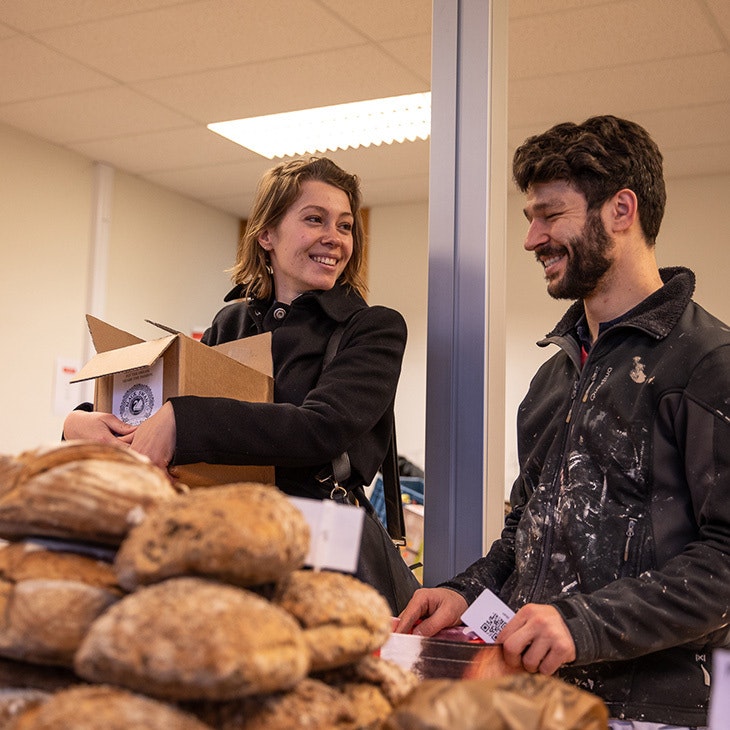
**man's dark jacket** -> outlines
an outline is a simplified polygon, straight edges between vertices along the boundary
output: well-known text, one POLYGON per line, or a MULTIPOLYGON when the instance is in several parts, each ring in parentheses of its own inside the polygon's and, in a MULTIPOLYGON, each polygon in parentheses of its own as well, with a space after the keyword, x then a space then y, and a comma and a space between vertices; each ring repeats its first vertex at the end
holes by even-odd
POLYGON ((553 604, 560 612, 576 644, 577 660, 559 674, 604 698, 613 717, 692 726, 706 724, 712 647, 727 646, 730 599, 730 329, 691 300, 695 276, 685 268, 661 270, 665 285, 597 337, 582 368, 574 329, 584 309, 578 301, 540 345, 556 344, 562 349, 539 369, 518 412, 520 474, 511 491, 511 509, 501 536, 486 556, 445 585, 458 591, 471 603, 485 586, 496 592, 515 610, 529 602, 553 604))
MULTIPOLYGON (((406 341, 406 327, 403 317, 393 309, 369 305, 349 287, 337 285, 330 291, 304 293, 287 306, 276 302, 236 301, 221 309, 202 339, 210 346, 271 330, 274 373, 274 403, 253 403, 222 398, 172 397, 177 429, 177 439, 173 464, 204 462, 230 464, 271 464, 276 466, 276 483, 283 491, 296 496, 322 497, 327 493, 316 479, 318 473, 329 468, 332 459, 347 450, 353 470, 347 486, 370 484, 386 453, 391 430, 392 409, 406 341), (336 356, 322 373, 322 359, 331 334, 339 323, 346 323, 336 356)), ((240 289, 234 289, 227 299, 240 296, 240 289)))

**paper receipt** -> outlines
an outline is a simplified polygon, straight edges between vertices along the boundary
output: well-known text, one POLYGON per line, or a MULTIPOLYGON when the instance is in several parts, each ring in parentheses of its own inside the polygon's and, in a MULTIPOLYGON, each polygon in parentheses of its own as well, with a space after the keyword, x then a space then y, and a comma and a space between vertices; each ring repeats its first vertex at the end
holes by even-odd
POLYGON ((461 617, 468 630, 474 633, 487 643, 496 643, 496 638, 502 629, 515 614, 510 608, 489 589, 485 589, 473 603, 466 610, 461 617))

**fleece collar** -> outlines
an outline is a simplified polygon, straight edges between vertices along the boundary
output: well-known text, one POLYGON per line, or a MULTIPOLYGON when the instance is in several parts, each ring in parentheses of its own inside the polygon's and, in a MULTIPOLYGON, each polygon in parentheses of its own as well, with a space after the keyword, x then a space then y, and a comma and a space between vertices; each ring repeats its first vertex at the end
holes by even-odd
MULTIPOLYGON (((630 325, 641 329, 658 339, 666 337, 676 324, 689 303, 695 288, 695 275, 690 269, 683 267, 670 267, 659 269, 664 286, 642 301, 621 319, 621 324, 630 325)), ((579 300, 571 306, 553 330, 538 344, 545 345, 548 338, 565 336, 571 332, 584 314, 583 302, 579 300)))

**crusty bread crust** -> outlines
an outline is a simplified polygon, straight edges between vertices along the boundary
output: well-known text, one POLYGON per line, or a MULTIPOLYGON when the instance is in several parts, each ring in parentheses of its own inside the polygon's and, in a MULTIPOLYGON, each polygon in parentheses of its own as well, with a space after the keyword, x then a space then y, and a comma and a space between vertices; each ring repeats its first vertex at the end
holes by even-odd
POLYGON ((171 577, 187 575, 204 575, 241 586, 250 586, 275 581, 303 565, 309 546, 309 526, 301 513, 275 486, 252 483, 241 483, 216 487, 200 488, 161 503, 128 535, 116 556, 115 567, 121 585, 130 590, 171 577))
POLYGON ((295 571, 281 581, 274 594, 273 602, 292 614, 302 625, 311 656, 312 670, 321 670, 349 664, 381 647, 390 635, 391 619, 389 606, 383 597, 373 588, 349 575, 328 571, 295 571))
POLYGON ((301 680, 309 671, 309 657, 301 629, 291 616, 250 591, 201 578, 173 578, 127 595, 94 622, 78 650, 74 663, 77 674, 89 681, 115 684, 159 698, 172 700, 199 699, 226 700, 251 694, 288 689, 301 680))

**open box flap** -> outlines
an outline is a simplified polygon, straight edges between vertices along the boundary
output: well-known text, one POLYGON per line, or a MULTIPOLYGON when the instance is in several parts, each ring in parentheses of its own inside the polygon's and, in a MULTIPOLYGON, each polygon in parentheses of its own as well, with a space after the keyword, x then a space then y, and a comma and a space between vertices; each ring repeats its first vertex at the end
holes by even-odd
POLYGON ((271 333, 269 332, 213 346, 213 349, 268 376, 273 378, 273 364, 271 346, 271 333))
POLYGON ((144 340, 111 325, 87 313, 86 317, 87 323, 96 352, 99 353, 144 342, 144 340))
MULTIPOLYGON (((213 349, 263 374, 273 378, 273 363, 271 349, 271 332, 257 335, 212 346, 213 349)), ((148 319, 144 320, 152 325, 170 333, 186 337, 188 336, 166 325, 148 319)))
POLYGON ((173 342, 178 338, 175 334, 156 340, 139 342, 131 345, 98 353, 82 368, 70 382, 77 382, 112 374, 140 367, 150 366, 156 362, 173 342))

